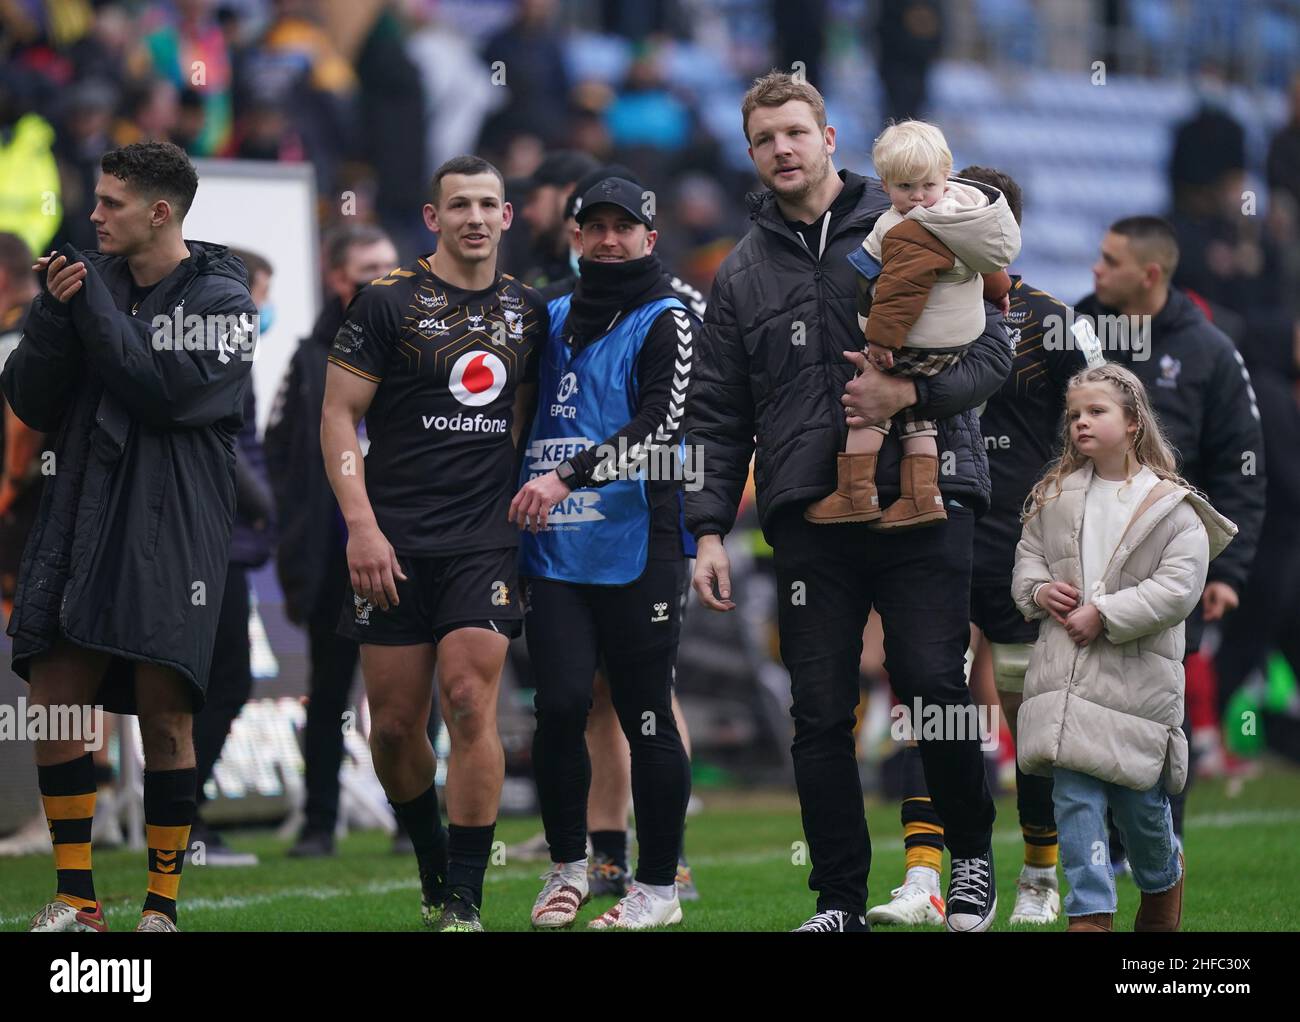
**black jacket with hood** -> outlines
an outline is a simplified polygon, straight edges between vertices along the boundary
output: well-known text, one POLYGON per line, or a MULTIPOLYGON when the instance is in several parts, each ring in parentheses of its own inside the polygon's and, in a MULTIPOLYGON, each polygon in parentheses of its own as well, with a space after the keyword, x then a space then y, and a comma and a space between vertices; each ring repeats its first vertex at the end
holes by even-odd
MULTIPOLYGON (((856 312, 857 270, 848 262, 889 202, 878 181, 841 170, 845 190, 858 195, 850 213, 830 219, 820 257, 783 220, 770 190, 748 196, 754 225, 724 261, 715 278, 698 349, 687 423, 691 442, 703 445, 703 488, 686 494, 686 525, 693 535, 726 534, 732 528, 754 451, 758 514, 766 532, 776 511, 790 505, 804 506, 836 489, 836 455, 843 450, 847 431, 841 398, 855 368, 841 354, 865 347, 856 312)), ((937 421, 941 492, 982 514, 991 496, 988 464, 975 407, 998 391, 1010 369, 1012 350, 999 313, 986 304, 987 328, 960 362, 935 376, 915 378, 918 414, 937 421)), ((879 454, 877 480, 882 506, 897 498, 901 444, 892 430, 879 454)))
POLYGON ((169 666, 190 683, 194 710, 203 704, 226 573, 235 500, 235 446, 251 369, 251 345, 217 326, 212 347, 190 350, 162 343, 153 318, 184 316, 257 318, 242 262, 225 248, 191 240, 188 256, 143 299, 134 316, 127 312, 132 283, 125 258, 63 248, 63 255, 88 267, 82 288, 65 305, 44 292, 35 300, 21 341, 0 375, 0 385, 16 414, 31 427, 50 433, 56 468, 46 481, 39 514, 24 553, 8 634, 13 637, 13 669, 27 679, 32 657, 50 648, 62 634, 78 645, 114 655, 96 700, 111 712, 135 713, 133 661, 169 666))

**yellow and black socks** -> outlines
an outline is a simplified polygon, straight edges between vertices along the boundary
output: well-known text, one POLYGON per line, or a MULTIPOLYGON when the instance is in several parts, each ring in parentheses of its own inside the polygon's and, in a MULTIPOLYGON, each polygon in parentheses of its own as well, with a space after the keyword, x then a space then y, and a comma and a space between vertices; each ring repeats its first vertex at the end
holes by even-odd
POLYGON ((903 826, 905 854, 905 868, 924 867, 932 869, 937 873, 941 872, 944 843, 944 827, 929 797, 919 748, 910 745, 903 750, 903 798, 900 815, 903 826))
POLYGON ((482 904, 484 876, 492 849, 496 822, 483 826, 461 826, 451 823, 448 828, 449 838, 448 844, 449 860, 447 884, 448 892, 470 902, 477 910, 482 904))
POLYGON ((97 903, 92 878, 91 832, 96 800, 95 770, 91 754, 61 764, 37 767, 38 782, 53 844, 54 859, 57 872, 57 898, 79 910, 94 911, 97 903))
POLYGON ((445 902, 448 865, 448 837, 441 818, 436 786, 432 783, 425 792, 411 801, 403 803, 390 802, 398 820, 410 838, 416 855, 424 900, 430 905, 441 905, 445 902))
POLYGON ((1053 783, 1051 778, 1024 774, 1017 764, 1017 808, 1025 845, 1025 865, 1033 868, 1053 869, 1057 866, 1059 843, 1054 817, 1052 794, 1053 783))
POLYGON ((166 916, 174 923, 178 920, 176 901, 189 840, 189 835, 196 808, 197 770, 192 768, 163 771, 144 771, 144 805, 148 854, 148 889, 142 913, 156 912, 166 916))

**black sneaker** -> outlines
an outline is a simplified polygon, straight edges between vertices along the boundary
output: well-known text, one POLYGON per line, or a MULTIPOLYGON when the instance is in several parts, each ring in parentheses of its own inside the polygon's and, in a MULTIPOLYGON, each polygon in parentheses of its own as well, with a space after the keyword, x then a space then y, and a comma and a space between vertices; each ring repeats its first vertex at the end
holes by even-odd
POLYGON ((627 894, 629 878, 628 870, 606 855, 598 853, 593 856, 588 869, 588 878, 590 897, 595 898, 613 896, 621 899, 627 894))
POLYGON ((316 858, 333 857, 335 853, 334 837, 332 833, 321 831, 303 831, 292 847, 288 850, 287 855, 294 858, 316 858))
POLYGON ((445 876, 425 869, 424 864, 419 864, 419 871, 421 886, 421 914, 424 925, 433 928, 437 927, 444 907, 448 900, 445 876))
POLYGON ((432 928, 437 932, 483 932, 478 909, 458 888, 448 899, 432 928))
POLYGON ((831 909, 818 912, 802 925, 791 932, 870 932, 870 926, 863 915, 858 915, 840 910, 831 909))
POLYGON ((947 907, 946 920, 947 929, 954 932, 983 932, 991 926, 996 912, 997 900, 991 847, 984 855, 967 858, 952 857, 950 877, 946 902, 947 907))

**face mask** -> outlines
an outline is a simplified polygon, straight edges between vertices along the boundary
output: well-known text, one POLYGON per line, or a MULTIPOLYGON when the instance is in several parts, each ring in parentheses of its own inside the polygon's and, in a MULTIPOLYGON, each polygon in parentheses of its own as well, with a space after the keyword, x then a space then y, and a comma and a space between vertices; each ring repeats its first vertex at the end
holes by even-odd
POLYGON ((275 306, 270 303, 266 303, 259 311, 259 334, 263 335, 270 330, 275 320, 275 306))

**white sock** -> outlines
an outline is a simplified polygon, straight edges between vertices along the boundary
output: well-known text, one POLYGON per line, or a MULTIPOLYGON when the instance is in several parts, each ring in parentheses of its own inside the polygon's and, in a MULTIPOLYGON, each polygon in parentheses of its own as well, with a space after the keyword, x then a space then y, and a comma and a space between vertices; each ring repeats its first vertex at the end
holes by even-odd
POLYGON ((1021 874, 1022 878, 1037 885, 1054 887, 1058 886, 1056 867, 1035 867, 1028 865, 1024 865, 1021 874))
POLYGON ((652 896, 661 900, 668 901, 672 900, 675 896, 676 892, 675 884, 663 885, 653 885, 637 882, 636 886, 645 891, 652 896))
POLYGON ((938 871, 928 867, 918 866, 907 869, 905 883, 914 883, 931 893, 940 893, 940 877, 938 871))

